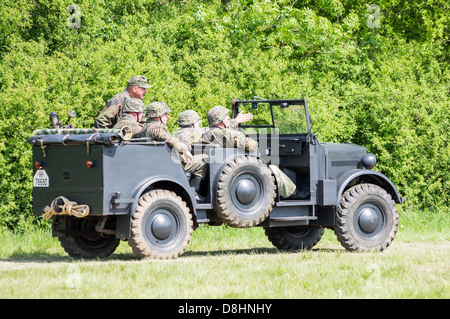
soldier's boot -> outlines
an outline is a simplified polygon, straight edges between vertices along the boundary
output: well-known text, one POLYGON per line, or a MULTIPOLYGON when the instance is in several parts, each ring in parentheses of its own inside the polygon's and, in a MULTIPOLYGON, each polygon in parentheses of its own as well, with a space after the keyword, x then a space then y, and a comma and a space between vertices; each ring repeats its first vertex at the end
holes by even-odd
POLYGON ((199 202, 205 202, 206 200, 206 198, 201 195, 200 194, 201 181, 202 181, 200 177, 194 175, 190 180, 189 183, 191 187, 194 187, 196 195, 196 200, 199 202))

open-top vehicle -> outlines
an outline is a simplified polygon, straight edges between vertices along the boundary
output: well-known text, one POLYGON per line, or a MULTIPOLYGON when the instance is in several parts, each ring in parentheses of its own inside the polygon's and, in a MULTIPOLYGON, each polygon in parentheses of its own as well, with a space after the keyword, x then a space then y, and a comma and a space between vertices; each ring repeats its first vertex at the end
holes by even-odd
POLYGON ((106 257, 113 253, 121 239, 128 241, 134 252, 140 257, 161 258, 177 258, 187 249, 193 230, 200 224, 218 225, 225 223, 233 227, 264 227, 268 239, 279 249, 311 249, 320 239, 325 228, 333 229, 342 245, 350 251, 385 250, 394 239, 398 224, 397 204, 404 202, 393 183, 381 173, 371 170, 376 164, 375 155, 367 153, 365 148, 354 144, 321 143, 313 133, 306 100, 234 100, 232 104, 234 116, 241 110, 254 113, 253 121, 239 128, 248 136, 258 141, 260 147, 253 152, 207 144, 194 144, 193 152, 207 154, 210 162, 207 180, 202 187, 205 197, 204 202, 197 202, 194 189, 189 186, 189 177, 165 142, 153 142, 147 138, 128 138, 123 130, 67 129, 37 130, 29 140, 33 147, 34 176, 33 181, 33 212, 53 219, 53 235, 58 237, 65 250, 73 257, 92 258, 106 257), (279 195, 276 180, 268 164, 278 166, 296 185, 299 192, 303 195, 301 200, 282 199, 279 195))

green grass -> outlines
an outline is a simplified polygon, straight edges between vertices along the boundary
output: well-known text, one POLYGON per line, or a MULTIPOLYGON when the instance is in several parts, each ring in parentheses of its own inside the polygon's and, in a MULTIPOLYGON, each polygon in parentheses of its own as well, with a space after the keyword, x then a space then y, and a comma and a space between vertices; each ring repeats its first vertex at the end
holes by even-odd
POLYGON ((265 236, 262 228, 238 229, 221 226, 217 227, 201 226, 194 233, 188 249, 180 259, 165 261, 137 259, 126 242, 121 243, 116 252, 108 259, 95 261, 74 260, 66 254, 48 230, 37 230, 24 234, 16 234, 6 231, 0 232, 0 298, 275 298, 434 298, 445 299, 450 297, 450 229, 447 211, 441 214, 401 212, 399 232, 391 247, 380 253, 351 253, 341 248, 332 231, 326 230, 324 237, 312 251, 289 253, 276 250, 265 236))

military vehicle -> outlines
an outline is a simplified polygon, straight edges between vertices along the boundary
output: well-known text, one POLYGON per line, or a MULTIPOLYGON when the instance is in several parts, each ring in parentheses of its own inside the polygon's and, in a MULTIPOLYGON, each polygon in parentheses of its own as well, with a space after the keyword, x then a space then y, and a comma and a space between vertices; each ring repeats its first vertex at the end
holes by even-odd
POLYGON ((324 233, 324 228, 332 229, 343 247, 351 251, 383 251, 393 242, 398 226, 397 204, 404 203, 395 186, 385 175, 371 169, 376 165, 376 158, 363 147, 353 144, 322 143, 313 132, 306 99, 267 100, 255 99, 251 100, 233 100, 232 105, 232 117, 242 111, 254 113, 253 120, 238 128, 248 136, 258 141, 260 147, 254 152, 208 144, 194 144, 193 153, 201 152, 209 156, 209 174, 202 186, 202 202, 197 202, 194 188, 189 186, 189 177, 167 143, 153 141, 147 138, 129 138, 126 131, 89 129, 56 128, 36 130, 29 140, 33 150, 33 211, 35 215, 52 218, 53 233, 70 256, 82 258, 105 258, 113 253, 121 240, 127 240, 134 253, 143 258, 169 259, 181 256, 188 246, 192 233, 200 224, 219 225, 225 223, 233 227, 263 227, 268 238, 276 248, 291 250, 313 249, 324 233), (302 199, 291 200, 280 197, 276 180, 268 164, 278 166, 296 185, 302 199))

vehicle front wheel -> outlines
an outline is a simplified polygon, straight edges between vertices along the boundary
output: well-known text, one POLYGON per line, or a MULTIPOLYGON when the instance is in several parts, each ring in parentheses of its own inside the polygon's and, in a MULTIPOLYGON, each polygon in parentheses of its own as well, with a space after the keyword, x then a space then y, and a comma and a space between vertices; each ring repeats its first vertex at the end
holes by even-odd
POLYGON ((336 212, 336 221, 334 231, 341 245, 350 251, 383 251, 392 243, 398 228, 398 216, 397 209, 392 198, 385 190, 378 186, 373 184, 359 184, 348 189, 343 195, 336 212))
POLYGON ((129 244, 136 255, 143 258, 147 257, 157 259, 173 259, 182 255, 187 248, 190 241, 193 230, 193 221, 189 210, 185 202, 177 195, 173 192, 159 189, 148 192, 141 197, 138 202, 137 208, 131 219, 131 235, 129 239, 129 244))

